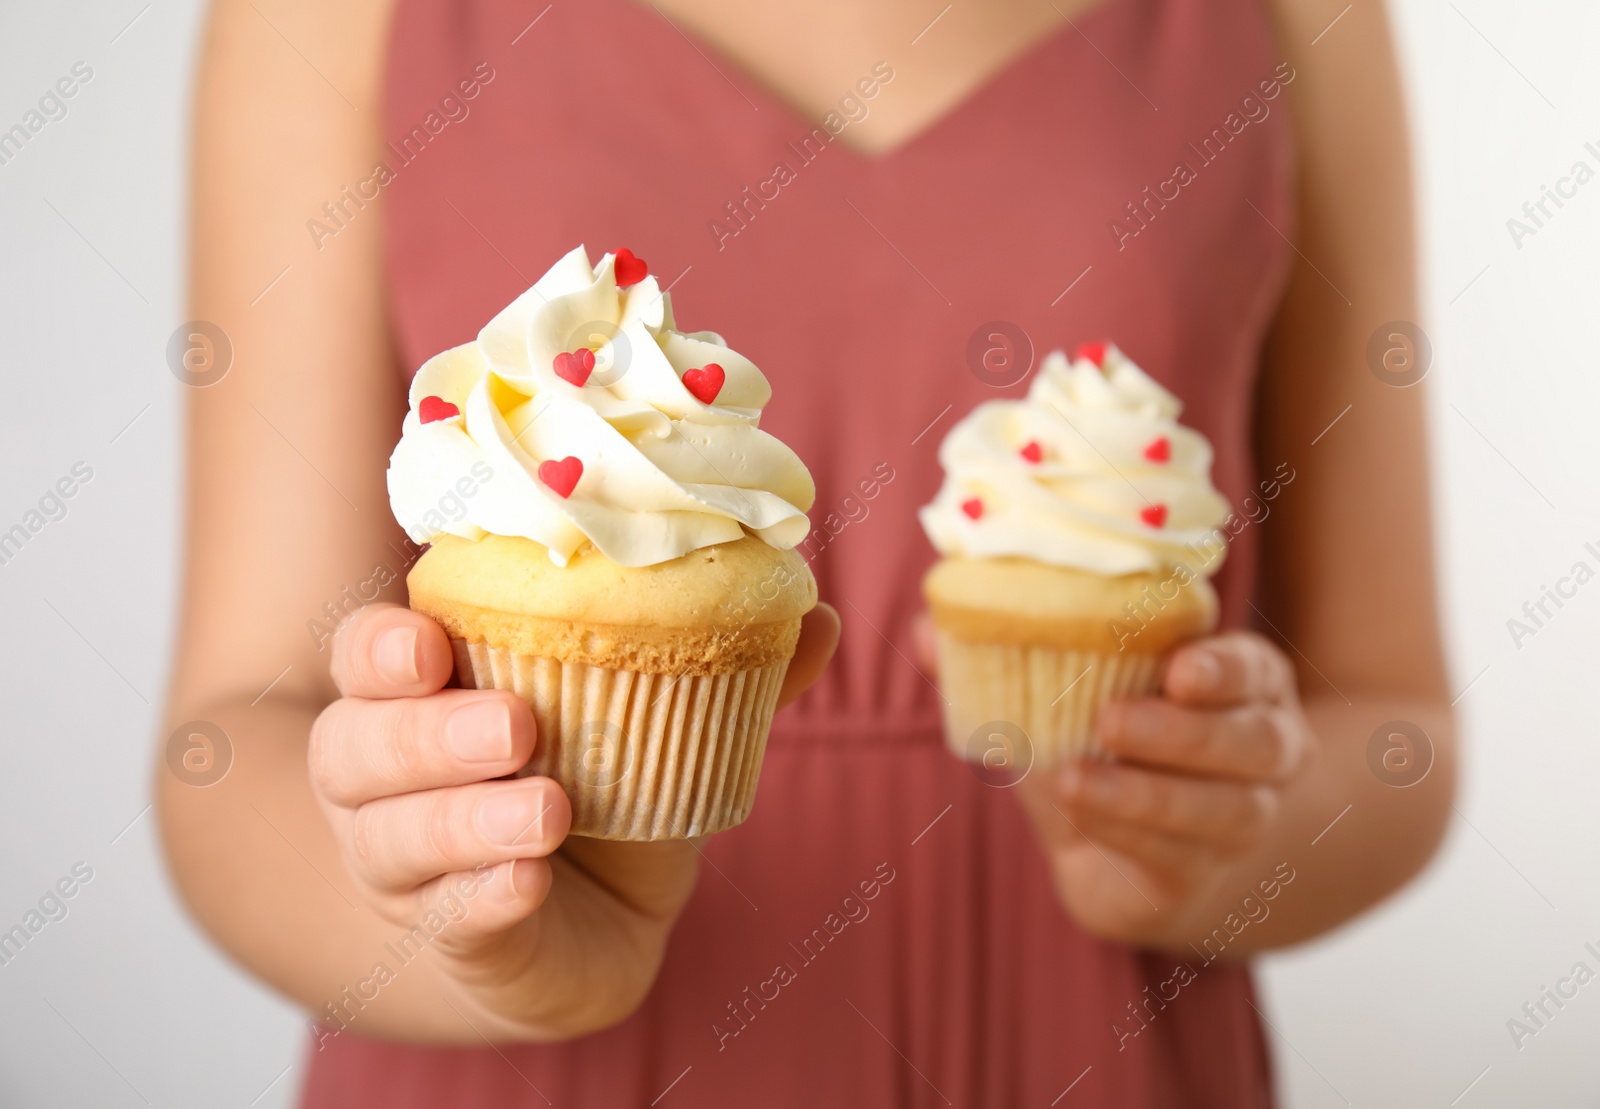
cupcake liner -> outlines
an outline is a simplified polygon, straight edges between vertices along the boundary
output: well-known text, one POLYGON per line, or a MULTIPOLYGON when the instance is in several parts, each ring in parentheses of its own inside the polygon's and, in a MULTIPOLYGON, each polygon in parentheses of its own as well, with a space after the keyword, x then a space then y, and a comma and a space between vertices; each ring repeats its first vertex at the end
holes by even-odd
POLYGON ((1152 693, 1159 688, 1161 655, 1128 652, 1108 654, 1029 645, 969 642, 939 630, 936 634, 947 746, 955 755, 986 766, 1008 770, 1014 782, 1034 766, 1044 768, 1074 756, 1100 753, 1093 729, 1099 707, 1111 699, 1152 693))
POLYGON ((546 775, 562 785, 572 804, 571 834, 602 839, 639 841, 686 838, 719 832, 742 822, 751 812, 764 750, 788 660, 762 668, 715 675, 658 675, 572 663, 530 655, 513 655, 484 643, 453 639, 458 679, 463 687, 510 689, 532 706, 538 729, 534 756, 517 776, 546 775))

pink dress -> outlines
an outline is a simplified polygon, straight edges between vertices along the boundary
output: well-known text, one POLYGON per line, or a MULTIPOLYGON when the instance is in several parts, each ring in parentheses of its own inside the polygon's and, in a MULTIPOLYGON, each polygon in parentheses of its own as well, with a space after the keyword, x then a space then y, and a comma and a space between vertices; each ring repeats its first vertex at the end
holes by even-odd
MULTIPOLYGON (((807 122, 711 48, 636 0, 543 4, 508 0, 401 0, 394 26, 387 97, 388 283, 405 367, 466 339, 572 246, 633 249, 671 287, 681 327, 714 329, 766 371, 775 394, 763 424, 807 460, 819 490, 807 553, 822 593, 843 615, 841 650, 821 684, 777 719, 752 818, 705 847, 708 860, 649 1000, 618 1028, 554 1047, 430 1048, 374 1042, 351 1030, 312 1050, 303 1104, 312 1109, 435 1109, 442 1106, 1055 1106, 1267 1106, 1269 1067, 1247 967, 1134 949, 1089 938, 1058 905, 1040 848, 1011 791, 983 784, 941 746, 935 692, 909 661, 920 576, 935 557, 914 516, 938 486, 937 446, 954 421, 980 400, 1023 392, 1022 370, 1052 348, 1109 336, 1187 404, 1185 419, 1216 445, 1215 482, 1237 506, 1259 479, 1249 440, 1259 353, 1288 271, 1294 219, 1292 138, 1279 56, 1259 0, 1110 0, 1028 51, 925 131, 884 157, 864 157, 807 122), (1175 968, 1186 961, 1194 975, 1173 997, 1175 968)), ((1243 530, 1218 581, 1226 624, 1241 623, 1257 560, 1254 527, 1243 530)), ((911 44, 876 68, 830 126, 894 93, 893 71, 916 63, 911 44)))

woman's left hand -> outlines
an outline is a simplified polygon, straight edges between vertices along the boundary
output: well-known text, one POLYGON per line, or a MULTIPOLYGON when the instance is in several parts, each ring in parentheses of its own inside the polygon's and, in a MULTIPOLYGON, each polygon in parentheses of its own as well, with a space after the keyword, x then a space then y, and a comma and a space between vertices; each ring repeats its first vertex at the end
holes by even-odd
POLYGON ((1315 739, 1299 701, 1293 665, 1278 647, 1254 633, 1231 632, 1181 646, 1166 662, 1161 695, 1109 703, 1101 709, 1096 728, 1107 759, 1083 759, 1029 774, 1018 787, 1046 850, 1063 904, 1086 929, 1101 937, 1131 943, 1180 946, 1209 922, 1189 921, 1190 912, 1227 873, 1232 862, 1258 848, 1276 818, 1286 785, 1308 771, 1315 739))

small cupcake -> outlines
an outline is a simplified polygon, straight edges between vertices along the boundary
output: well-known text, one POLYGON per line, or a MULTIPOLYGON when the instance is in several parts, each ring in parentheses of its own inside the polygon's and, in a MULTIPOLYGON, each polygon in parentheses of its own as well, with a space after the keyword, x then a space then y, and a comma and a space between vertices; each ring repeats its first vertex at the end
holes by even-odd
POLYGON ((432 544, 408 575, 411 607, 437 620, 453 640, 461 686, 511 689, 532 705, 539 729, 535 755, 524 771, 560 781, 573 803, 572 834, 606 839, 651 840, 705 835, 734 826, 748 817, 779 688, 798 639, 801 617, 817 603, 815 582, 793 547, 805 537, 815 491, 809 473, 791 449, 757 427, 771 390, 761 372, 714 333, 677 331, 668 296, 629 251, 608 254, 594 267, 579 246, 487 325, 475 341, 429 359, 414 378, 402 437, 390 461, 388 484, 395 516, 417 542, 432 544))
POLYGON ((935 626, 948 746, 959 755, 989 766, 1042 766, 1094 750, 1095 713, 1109 699, 1152 693, 1159 687, 1161 658, 1173 647, 1215 629, 1218 602, 1207 578, 1222 564, 1227 503, 1210 484, 1211 448, 1202 435, 1177 423, 1181 403, 1111 345, 1085 344, 1070 363, 1060 350, 1045 357, 1026 399, 983 402, 953 428, 939 449, 945 484, 919 517, 941 556, 923 582, 935 626))

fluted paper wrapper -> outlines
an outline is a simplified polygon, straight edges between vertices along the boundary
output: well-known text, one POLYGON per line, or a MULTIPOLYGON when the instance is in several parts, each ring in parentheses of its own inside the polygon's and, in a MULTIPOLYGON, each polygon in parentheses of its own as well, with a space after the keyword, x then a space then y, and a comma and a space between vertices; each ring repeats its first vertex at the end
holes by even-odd
POLYGON ((1107 654, 1029 645, 968 642, 939 630, 937 646, 947 745, 955 755, 981 763, 1000 745, 1008 749, 1007 760, 1027 762, 1021 769, 1044 768, 1074 756, 1099 753, 1093 727, 1099 708, 1110 699, 1154 693, 1159 688, 1161 655, 1126 652, 1107 654), (1012 728, 1025 732, 1030 750, 1026 753, 1009 750, 1017 744, 1012 728), (988 738, 979 728, 997 722, 1011 726, 988 738))
POLYGON ((716 675, 654 675, 507 653, 482 642, 453 641, 458 679, 464 687, 510 689, 532 706, 538 729, 534 757, 518 774, 548 776, 563 786, 572 804, 571 834, 602 839, 638 841, 685 838, 720 832, 744 821, 752 809, 760 766, 788 660, 760 669, 716 675))

